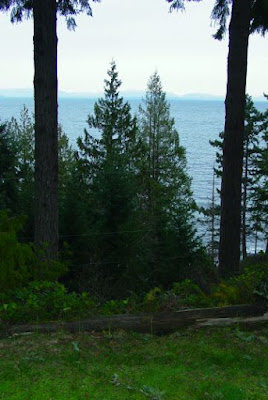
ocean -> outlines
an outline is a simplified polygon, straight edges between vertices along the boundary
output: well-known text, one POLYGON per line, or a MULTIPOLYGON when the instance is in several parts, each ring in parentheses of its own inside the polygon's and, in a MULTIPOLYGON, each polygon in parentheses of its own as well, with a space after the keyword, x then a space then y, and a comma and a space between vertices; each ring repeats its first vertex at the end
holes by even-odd
MULTIPOLYGON (((180 142, 186 149, 188 168, 188 172, 192 179, 192 188, 195 200, 199 206, 208 206, 211 198, 212 190, 213 168, 216 150, 209 144, 209 140, 215 140, 224 128, 224 101, 192 100, 168 99, 170 106, 170 114, 174 119, 176 128, 179 132, 180 142)), ((83 135, 84 129, 88 127, 86 122, 88 114, 92 113, 96 99, 92 98, 59 98, 59 121, 68 137, 72 146, 75 147, 77 137, 83 135)), ((33 100, 30 98, 7 98, 0 98, 0 118, 1 122, 8 120, 13 116, 18 119, 24 104, 32 113, 33 109, 33 100)), ((141 99, 128 98, 132 111, 133 115, 138 113, 139 104, 143 103, 141 99)), ((268 102, 256 102, 255 105, 261 112, 268 108, 268 102)))

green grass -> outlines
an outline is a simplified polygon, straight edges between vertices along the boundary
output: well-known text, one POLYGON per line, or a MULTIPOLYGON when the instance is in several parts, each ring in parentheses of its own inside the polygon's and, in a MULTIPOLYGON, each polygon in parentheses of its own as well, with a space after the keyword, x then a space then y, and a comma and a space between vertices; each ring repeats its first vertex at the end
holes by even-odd
POLYGON ((187 330, 168 336, 157 337, 149 335, 127 334, 123 332, 96 334, 78 334, 60 333, 48 335, 37 334, 0 339, 0 399, 17 400, 78 400, 87 399, 110 400, 114 399, 189 400, 266 400, 268 396, 268 381, 267 377, 268 365, 268 328, 263 328, 258 331, 246 332, 236 329, 216 328, 199 331, 187 330))

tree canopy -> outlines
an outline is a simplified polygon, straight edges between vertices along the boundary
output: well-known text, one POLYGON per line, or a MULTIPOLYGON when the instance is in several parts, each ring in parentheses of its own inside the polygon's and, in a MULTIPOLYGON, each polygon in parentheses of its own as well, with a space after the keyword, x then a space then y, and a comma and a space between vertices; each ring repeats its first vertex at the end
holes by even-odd
MULTIPOLYGON (((75 16, 85 12, 87 15, 92 16, 92 9, 90 3, 93 2, 99 2, 102 0, 57 0, 56 5, 58 14, 65 17, 67 24, 68 28, 73 29, 76 27, 75 16)), ((28 18, 32 17, 34 0, 0 0, 0 10, 7 11, 11 11, 10 17, 12 22, 19 22, 23 20, 23 18, 28 18)))
MULTIPOLYGON (((266 0, 251 0, 250 30, 250 33, 257 32, 263 35, 267 32, 268 28, 268 4, 266 0)), ((227 29, 227 22, 230 15, 230 8, 234 0, 215 0, 215 4, 211 13, 211 19, 215 21, 219 26, 214 36, 215 39, 221 40, 226 33, 227 29)), ((204 0, 166 0, 170 5, 170 10, 185 10, 185 2, 200 2, 204 0)))

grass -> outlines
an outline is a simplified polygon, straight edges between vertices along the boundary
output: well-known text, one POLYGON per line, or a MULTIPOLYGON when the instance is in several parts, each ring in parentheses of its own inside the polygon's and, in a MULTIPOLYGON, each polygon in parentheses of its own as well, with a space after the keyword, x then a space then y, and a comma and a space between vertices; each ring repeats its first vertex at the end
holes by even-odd
POLYGON ((56 334, 44 335, 37 334, 0 339, 0 399, 17 400, 94 400, 132 399, 171 400, 266 400, 268 396, 268 356, 267 352, 268 338, 268 328, 263 328, 258 331, 245 332, 238 329, 216 328, 199 331, 189 330, 163 337, 135 334, 127 334, 123 332, 96 334, 72 334, 61 332, 56 334))

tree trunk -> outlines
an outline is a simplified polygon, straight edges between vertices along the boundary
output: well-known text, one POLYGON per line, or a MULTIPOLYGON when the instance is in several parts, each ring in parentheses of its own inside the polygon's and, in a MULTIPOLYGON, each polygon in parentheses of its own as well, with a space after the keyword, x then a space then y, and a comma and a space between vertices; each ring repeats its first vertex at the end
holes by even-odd
POLYGON ((228 80, 227 87, 227 92, 225 104, 226 110, 225 129, 223 149, 223 170, 221 192, 221 213, 220 236, 219 261, 219 278, 225 278, 239 273, 240 251, 241 206, 241 192, 243 149, 244 126, 245 114, 245 94, 247 67, 247 57, 251 4, 251 0, 233 0, 232 15, 229 30, 228 80))
POLYGON ((56 0, 34 0, 33 5, 34 27, 34 66, 35 70, 34 81, 35 111, 35 243, 39 246, 46 242, 47 248, 47 255, 50 259, 55 256, 58 250, 58 203, 57 199, 58 183, 58 161, 57 116, 57 45, 56 22, 56 0))
POLYGON ((167 312, 150 314, 130 315, 114 315, 110 316, 94 317, 90 319, 70 322, 49 322, 41 324, 35 324, 3 326, 0 325, 0 333, 14 334, 30 332, 55 332, 64 330, 71 332, 81 332, 86 331, 90 332, 107 331, 122 329, 126 331, 132 331, 144 333, 159 334, 166 334, 190 326, 195 327, 240 324, 256 325, 260 323, 267 323, 268 318, 267 307, 259 305, 238 305, 234 306, 220 307, 206 309, 199 309, 185 310, 174 312, 167 312))

